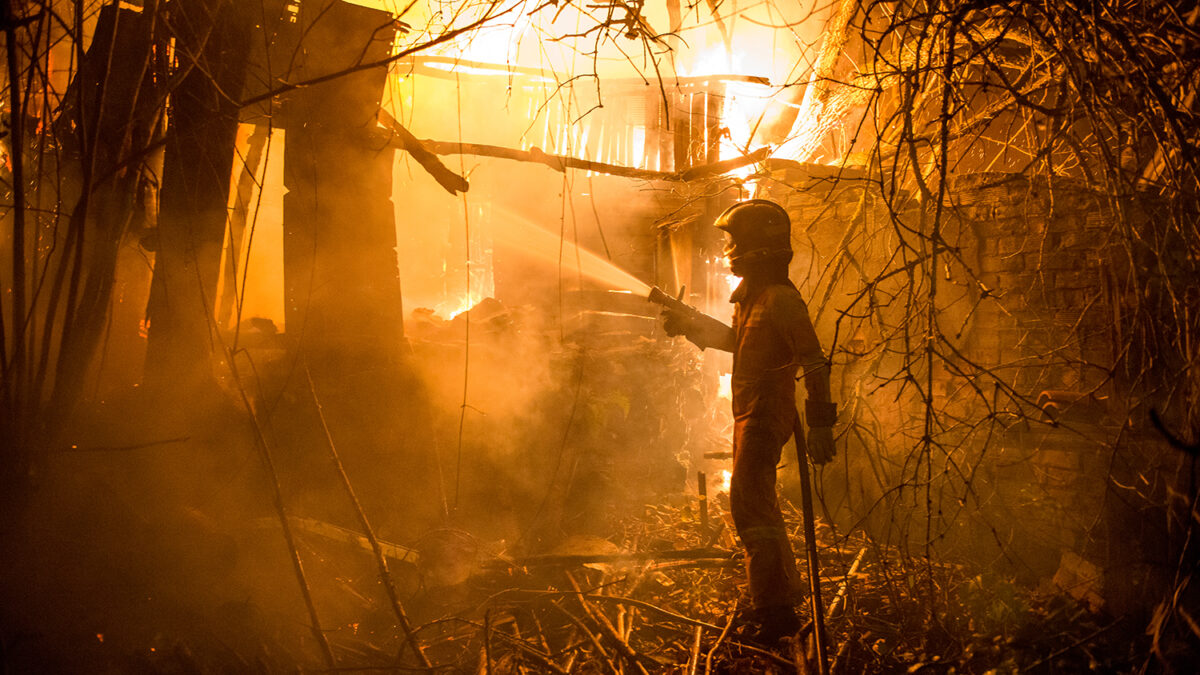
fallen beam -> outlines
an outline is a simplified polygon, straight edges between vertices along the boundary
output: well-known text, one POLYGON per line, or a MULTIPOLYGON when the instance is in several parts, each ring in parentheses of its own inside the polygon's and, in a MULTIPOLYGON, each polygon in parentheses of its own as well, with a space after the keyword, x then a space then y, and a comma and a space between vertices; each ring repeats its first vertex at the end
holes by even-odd
POLYGON ((396 122, 391 128, 397 132, 397 138, 393 140, 393 146, 410 152, 428 171, 429 167, 416 153, 423 152, 439 155, 463 154, 542 164, 557 171, 564 172, 568 169, 584 170, 616 176, 646 180, 686 182, 715 176, 766 160, 769 154, 769 148, 761 148, 749 154, 705 165, 693 167, 680 172, 653 171, 559 155, 548 154, 537 148, 522 150, 495 145, 427 140, 418 140, 405 130, 402 135, 399 131, 402 127, 396 122), (412 148, 420 148, 414 153, 412 148))
POLYGON ((429 151, 423 143, 386 111, 380 109, 378 115, 379 122, 394 134, 391 144, 394 148, 406 151, 448 192, 453 195, 468 191, 469 185, 466 179, 447 168, 435 155, 429 151))
MULTIPOLYGON (((543 82, 555 82, 554 73, 543 68, 523 67, 510 64, 500 64, 462 59, 457 57, 413 56, 391 63, 391 72, 402 76, 411 74, 458 80, 464 76, 496 76, 508 78, 519 75, 529 76, 543 82)), ((661 79, 661 86, 675 88, 709 85, 711 83, 751 83, 770 87, 771 83, 768 77, 730 73, 693 76, 669 77, 661 79)), ((610 83, 621 88, 643 88, 650 84, 642 78, 626 78, 617 80, 606 80, 606 84, 610 83)))

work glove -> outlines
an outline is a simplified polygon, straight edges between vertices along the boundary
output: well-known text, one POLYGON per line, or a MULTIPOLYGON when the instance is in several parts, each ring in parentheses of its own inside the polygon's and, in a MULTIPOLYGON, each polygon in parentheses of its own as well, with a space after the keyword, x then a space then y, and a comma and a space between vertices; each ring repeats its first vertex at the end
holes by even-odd
POLYGON ((689 315, 664 307, 660 315, 663 320, 663 324, 664 330, 669 337, 676 337, 680 335, 687 335, 689 323, 689 315))
POLYGON ((660 315, 663 320, 664 330, 668 336, 674 337, 682 335, 702 350, 711 347, 728 350, 732 350, 733 334, 733 329, 714 318, 698 312, 694 313, 686 313, 665 306, 660 315))
POLYGON ((837 419, 837 407, 835 403, 818 401, 808 399, 806 403, 806 419, 810 428, 807 436, 809 455, 812 462, 819 465, 827 463, 833 459, 836 453, 832 428, 837 419))
POLYGON ((834 441, 833 431, 831 427, 811 427, 807 435, 807 443, 810 460, 815 464, 819 465, 826 464, 835 458, 836 448, 834 441))

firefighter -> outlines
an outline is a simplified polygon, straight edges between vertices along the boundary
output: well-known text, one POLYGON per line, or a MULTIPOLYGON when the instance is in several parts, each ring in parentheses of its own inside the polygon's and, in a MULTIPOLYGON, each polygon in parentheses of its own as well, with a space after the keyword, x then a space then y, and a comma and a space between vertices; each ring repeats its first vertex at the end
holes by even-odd
POLYGON ((776 469, 783 447, 796 427, 795 379, 802 375, 806 388, 805 416, 809 456, 817 463, 829 462, 835 451, 832 431, 837 407, 830 399, 829 366, 802 298, 788 277, 788 266, 792 257, 789 216, 781 206, 768 200, 754 199, 735 204, 718 217, 715 225, 727 234, 726 253, 733 273, 743 279, 729 300, 735 304, 733 328, 705 315, 689 316, 668 308, 663 311, 664 327, 668 335, 682 335, 702 349, 710 347, 733 352, 732 405, 734 418, 733 467, 730 492, 731 516, 746 552, 747 576, 759 641, 771 644, 793 635, 802 627, 793 607, 802 596, 794 555, 785 529, 776 494, 776 469))

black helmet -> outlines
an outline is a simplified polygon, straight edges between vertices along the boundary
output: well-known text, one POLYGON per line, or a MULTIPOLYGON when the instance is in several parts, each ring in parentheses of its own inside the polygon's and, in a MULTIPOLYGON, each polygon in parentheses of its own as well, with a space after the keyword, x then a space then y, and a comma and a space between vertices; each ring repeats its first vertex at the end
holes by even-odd
POLYGON ((785 209, 777 203, 762 199, 751 199, 734 204, 722 213, 715 221, 715 226, 727 232, 730 240, 724 253, 732 260, 737 259, 748 261, 775 257, 791 259, 790 219, 785 209))

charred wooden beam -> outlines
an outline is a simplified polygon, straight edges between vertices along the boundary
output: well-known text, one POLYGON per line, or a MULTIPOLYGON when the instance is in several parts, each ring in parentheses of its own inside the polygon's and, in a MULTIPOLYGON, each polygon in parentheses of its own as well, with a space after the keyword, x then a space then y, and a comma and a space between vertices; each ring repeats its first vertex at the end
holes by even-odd
POLYGON ((689 151, 690 139, 692 134, 691 127, 691 104, 690 99, 696 94, 692 92, 682 92, 676 96, 672 97, 668 112, 668 121, 671 127, 672 136, 673 167, 677 173, 688 169, 691 164, 691 157, 689 151))
MULTIPOLYGON (((120 246, 130 226, 142 226, 139 210, 139 186, 149 169, 127 170, 125 162, 131 148, 146 148, 159 128, 154 101, 160 63, 152 57, 157 33, 153 16, 107 4, 98 14, 93 40, 70 83, 54 125, 69 173, 77 172, 80 189, 65 230, 50 247, 62 246, 59 261, 51 265, 44 309, 38 359, 30 392, 37 398, 48 383, 51 390, 50 414, 67 417, 80 396, 96 353, 113 328, 114 339, 122 327, 109 324, 111 301, 120 258, 120 246), (129 64, 123 68, 113 68, 114 63, 129 64), (59 345, 53 359, 55 339, 59 345)), ((62 443, 61 439, 51 439, 51 445, 62 443)), ((30 290, 13 289, 16 295, 30 290)))
MULTIPOLYGON (((765 147, 743 156, 673 172, 653 171, 587 160, 568 156, 548 154, 537 148, 522 150, 495 145, 427 140, 419 140, 420 150, 439 155, 464 154, 543 164, 557 171, 564 172, 568 169, 586 170, 611 175, 646 180, 671 181, 691 181, 720 175, 736 169, 766 160, 770 150, 765 147)), ((398 149, 410 150, 403 140, 398 139, 393 142, 398 149)))
POLYGON ((450 170, 438 159, 436 155, 428 150, 423 143, 386 111, 379 109, 379 121, 396 135, 394 140, 407 152, 451 195, 468 191, 469 185, 466 179, 450 170))
POLYGON ((705 127, 705 142, 704 155, 706 164, 711 164, 720 161, 720 142, 722 131, 722 121, 721 113, 725 96, 724 86, 716 90, 709 90, 705 95, 705 109, 704 113, 705 127))
POLYGON ((189 387, 209 387, 214 346, 212 321, 225 229, 238 111, 230 96, 241 92, 253 21, 240 4, 209 0, 191 0, 173 4, 171 24, 175 32, 179 84, 171 93, 171 129, 165 150, 154 279, 149 306, 150 329, 146 358, 146 384, 186 395, 189 387))
MULTIPOLYGON (((553 81, 543 69, 505 64, 498 64, 451 57, 423 56, 414 56, 396 60, 392 66, 393 71, 403 71, 426 76, 457 80, 465 76, 492 76, 511 77, 515 75, 525 75, 547 81, 553 81)), ((662 84, 667 87, 685 87, 706 86, 713 83, 736 82, 771 85, 768 77, 730 73, 662 78, 662 84)), ((621 88, 644 88, 648 85, 643 78, 606 79, 606 85, 621 88)))
MULTIPOLYGON (((284 255, 285 321, 287 334, 305 336, 301 349, 314 367, 314 377, 321 378, 317 368, 331 358, 338 360, 361 358, 371 363, 394 361, 403 333, 399 272, 396 253, 395 210, 391 200, 393 158, 390 152, 379 152, 382 133, 375 120, 387 75, 385 65, 289 92, 278 114, 286 130, 284 161, 284 255)), ((380 59, 388 54, 393 36, 389 14, 335 0, 302 4, 298 20, 304 37, 290 77, 308 79, 343 70, 355 63, 380 59)))
MULTIPOLYGON (((369 554, 374 551, 371 541, 358 532, 320 520, 290 515, 287 519, 294 530, 317 536, 327 540, 340 543, 369 554)), ((391 561, 415 567, 419 560, 419 554, 417 550, 384 540, 377 540, 381 553, 391 561)), ((277 518, 259 518, 253 524, 255 528, 270 529, 280 525, 277 518)))

